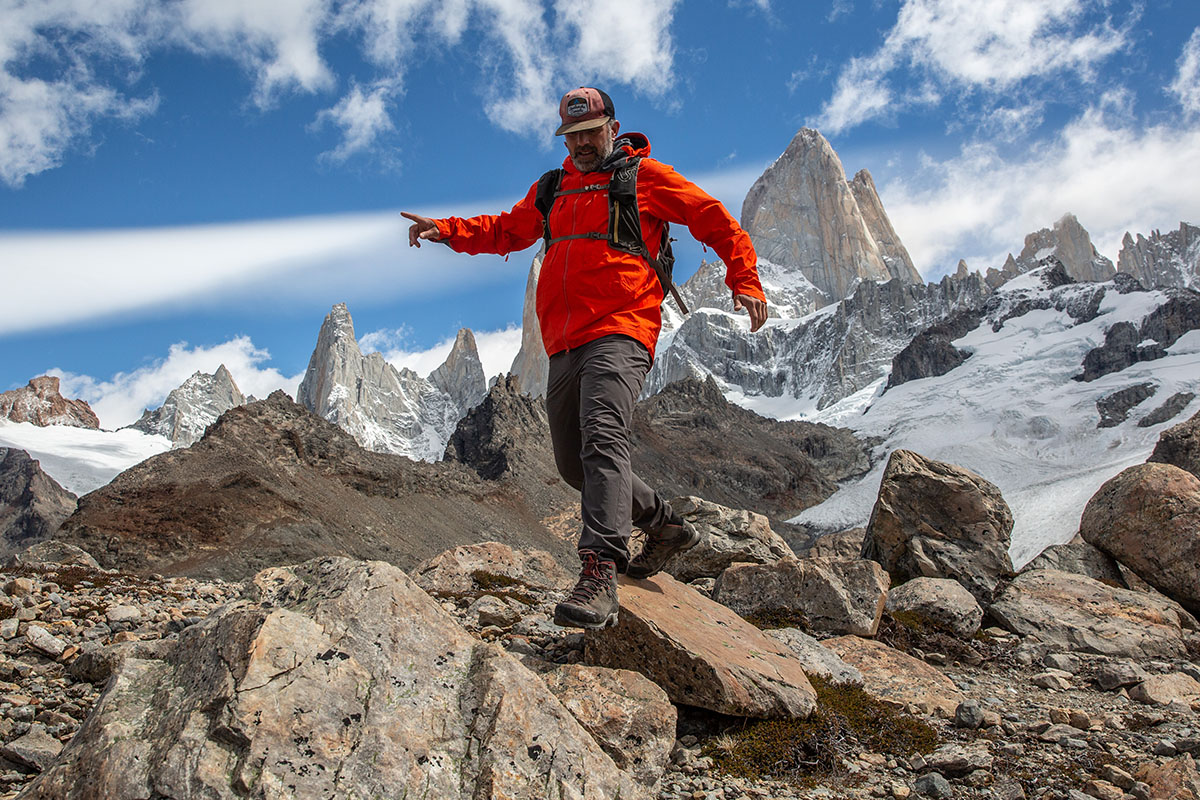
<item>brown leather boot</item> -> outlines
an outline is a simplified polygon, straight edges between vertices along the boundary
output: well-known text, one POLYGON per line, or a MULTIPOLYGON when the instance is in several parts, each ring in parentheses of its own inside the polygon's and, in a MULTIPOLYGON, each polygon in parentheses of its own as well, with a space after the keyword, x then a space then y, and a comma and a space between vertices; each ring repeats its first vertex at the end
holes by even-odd
POLYGON ((590 550, 582 550, 578 552, 583 563, 579 580, 569 597, 555 607, 554 622, 558 626, 597 629, 616 625, 618 617, 617 574, 615 561, 602 559, 600 555, 590 550))
POLYGON ((656 575, 675 554, 690 549, 700 541, 700 533, 688 522, 678 517, 674 518, 657 531, 647 531, 642 551, 630 561, 626 573, 630 578, 643 579, 656 575))

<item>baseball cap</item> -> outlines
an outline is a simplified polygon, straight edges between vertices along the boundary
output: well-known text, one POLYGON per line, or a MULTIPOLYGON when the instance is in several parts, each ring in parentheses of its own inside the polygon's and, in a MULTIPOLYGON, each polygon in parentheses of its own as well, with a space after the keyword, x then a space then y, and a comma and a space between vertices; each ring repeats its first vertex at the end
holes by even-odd
POLYGON ((560 101, 559 113, 562 123, 554 134, 561 135, 599 127, 615 117, 614 107, 611 98, 604 92, 598 89, 589 87, 581 87, 565 94, 560 101))

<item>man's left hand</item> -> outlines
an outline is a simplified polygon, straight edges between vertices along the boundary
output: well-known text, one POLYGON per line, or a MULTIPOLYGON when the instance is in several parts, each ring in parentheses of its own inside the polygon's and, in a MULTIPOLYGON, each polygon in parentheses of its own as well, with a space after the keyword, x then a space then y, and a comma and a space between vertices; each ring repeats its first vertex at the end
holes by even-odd
POLYGON ((736 312, 744 308, 749 312, 751 323, 751 333, 759 330, 767 320, 768 314, 768 308, 765 302, 744 294, 735 294, 733 300, 733 307, 736 312))

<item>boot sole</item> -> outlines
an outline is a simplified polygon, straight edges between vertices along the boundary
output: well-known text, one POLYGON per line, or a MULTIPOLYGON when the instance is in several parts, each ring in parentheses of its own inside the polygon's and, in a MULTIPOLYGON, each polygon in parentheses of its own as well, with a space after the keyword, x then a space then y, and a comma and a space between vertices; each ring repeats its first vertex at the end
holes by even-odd
MULTIPOLYGON (((688 527, 684 530, 690 529, 694 534, 691 540, 683 544, 676 550, 663 562, 664 567, 674 556, 687 551, 699 544, 701 537, 701 533, 693 527, 688 527)), ((631 578, 639 580, 643 580, 652 577, 662 571, 662 565, 657 569, 641 574, 631 566, 626 569, 626 575, 631 578)))
POLYGON ((575 628, 581 628, 591 630, 598 630, 616 626, 618 621, 618 616, 619 610, 615 610, 606 618, 597 622, 587 622, 575 619, 562 614, 556 609, 554 616, 554 624, 560 627, 575 628))

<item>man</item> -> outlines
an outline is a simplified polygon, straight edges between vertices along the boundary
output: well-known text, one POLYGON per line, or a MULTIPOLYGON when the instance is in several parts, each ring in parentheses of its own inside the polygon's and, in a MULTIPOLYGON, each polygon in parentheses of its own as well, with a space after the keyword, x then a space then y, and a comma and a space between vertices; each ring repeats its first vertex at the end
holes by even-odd
POLYGON ((537 289, 536 308, 549 364, 547 407, 557 468, 565 481, 580 491, 583 526, 578 546, 582 565, 580 580, 569 597, 555 608, 555 623, 568 627, 602 628, 616 623, 618 610, 616 575, 622 571, 637 579, 656 574, 671 556, 698 543, 699 533, 631 471, 630 438, 634 405, 651 364, 661 325, 662 284, 648 261, 657 257, 664 222, 685 224, 694 237, 708 245, 724 260, 734 310, 747 309, 754 332, 766 322, 767 310, 750 238, 720 203, 660 162, 649 158, 650 147, 645 135, 634 133, 618 138, 619 127, 609 95, 592 87, 568 92, 560 101, 561 134, 568 152, 547 215, 537 208, 538 183, 507 213, 469 218, 430 219, 408 212, 410 246, 420 247, 422 241, 441 241, 457 252, 505 254, 527 248, 542 238, 547 242, 537 289), (616 170, 636 168, 636 204, 642 242, 621 242, 620 204, 607 190, 616 170), (630 562, 627 546, 633 524, 647 533, 642 552, 630 562))

